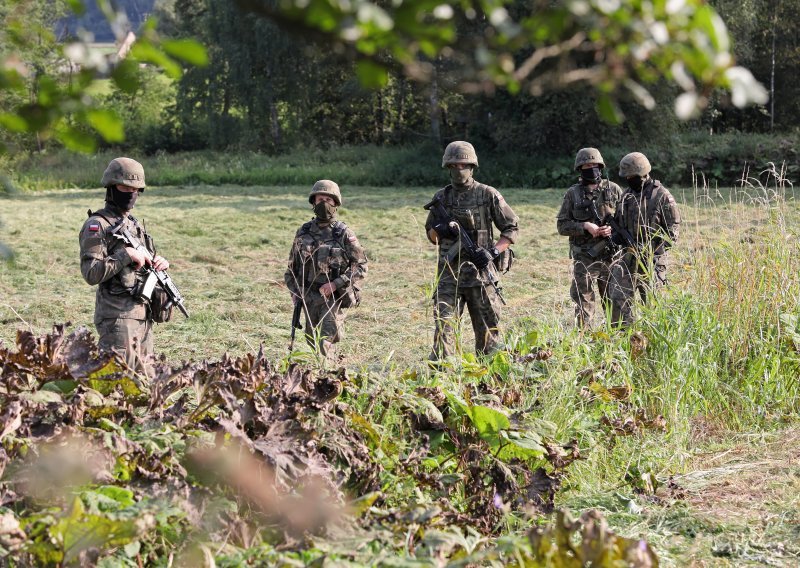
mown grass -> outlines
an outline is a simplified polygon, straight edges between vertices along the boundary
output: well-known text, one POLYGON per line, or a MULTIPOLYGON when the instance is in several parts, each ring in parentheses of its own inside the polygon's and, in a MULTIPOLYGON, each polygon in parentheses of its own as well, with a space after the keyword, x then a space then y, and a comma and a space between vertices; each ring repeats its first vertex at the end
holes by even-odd
MULTIPOLYGON (((630 333, 616 333, 599 326, 595 333, 581 334, 572 327, 566 240, 556 234, 554 220, 562 191, 507 189, 503 194, 520 216, 521 235, 516 266, 505 279, 507 343, 517 357, 542 348, 553 350, 550 359, 520 363, 508 354, 483 363, 466 356, 444 373, 430 373, 423 364, 433 338, 429 295, 436 254, 423 235, 423 209, 432 188, 345 187, 342 217, 357 232, 371 260, 362 306, 349 314, 342 350, 354 378, 347 400, 374 427, 388 464, 395 465, 405 449, 416 447, 403 406, 421 385, 471 397, 474 402, 519 412, 539 430, 561 441, 576 439, 584 459, 573 464, 557 502, 577 509, 602 508, 623 535, 650 539, 667 565, 679 565, 720 554, 717 535, 741 534, 724 519, 712 518, 697 503, 662 491, 654 498, 641 493, 640 480, 650 473, 664 484, 672 475, 686 473, 696 464, 695 453, 737 432, 770 430, 797 419, 800 391, 796 378, 800 366, 797 298, 800 294, 796 205, 789 187, 773 179, 770 184, 723 191, 696 190, 675 191, 683 214, 682 237, 672 256, 671 287, 640 312, 642 317, 634 330, 648 340, 643 352, 631 348, 630 333), (649 418, 664 415, 667 431, 641 429, 633 436, 610 436, 599 420, 632 418, 639 409, 649 418), (597 387, 629 386, 631 396, 620 402, 597 387)), ((172 361, 252 352, 262 343, 269 358, 285 358, 291 305, 281 282, 293 231, 308 218, 307 185, 152 187, 143 196, 135 212, 148 223, 162 254, 172 261, 172 276, 185 293, 192 317, 157 327, 156 348, 172 361)), ((0 338, 11 343, 19 326, 45 333, 54 321, 91 325, 94 294, 79 275, 77 233, 88 207, 100 207, 101 191, 75 189, 22 194, 0 200, 0 218, 6 222, 0 237, 15 249, 17 262, 0 268, 0 338)), ((389 503, 424 502, 424 496, 408 479, 388 468, 384 482, 389 503)), ((770 534, 789 543, 792 515, 779 518, 770 534)), ((511 516, 506 521, 511 532, 527 525, 522 518, 511 516)), ((766 557, 778 563, 788 558, 777 547, 766 557)), ((785 514, 787 503, 776 503, 769 514, 785 514)), ((465 352, 473 351, 468 329, 462 337, 465 352)), ((733 547, 727 556, 734 565, 739 557, 733 547)))

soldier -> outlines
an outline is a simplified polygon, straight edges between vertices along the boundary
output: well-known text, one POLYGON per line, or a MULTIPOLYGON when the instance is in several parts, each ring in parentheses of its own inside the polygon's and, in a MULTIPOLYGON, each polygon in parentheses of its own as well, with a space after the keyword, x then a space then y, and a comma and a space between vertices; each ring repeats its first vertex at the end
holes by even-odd
POLYGON ((309 201, 313 207, 315 217, 301 226, 297 232, 290 253, 284 280, 292 296, 293 303, 302 302, 305 315, 307 340, 312 347, 317 348, 328 361, 335 361, 334 344, 340 341, 343 334, 344 309, 359 304, 361 285, 367 271, 367 258, 354 232, 344 223, 336 219, 337 208, 342 204, 340 188, 334 181, 320 180, 315 183, 309 196, 309 201))
POLYGON ((472 171, 479 166, 477 156, 472 144, 462 141, 454 141, 446 147, 442 161, 442 168, 448 168, 451 183, 436 193, 432 204, 439 200, 449 216, 440 218, 431 207, 426 222, 426 230, 429 240, 439 246, 438 281, 434 299, 435 335, 430 360, 437 361, 453 354, 453 319, 456 311, 460 315, 467 306, 475 336, 476 350, 479 354, 491 353, 499 348, 499 292, 496 288, 498 265, 506 270, 510 266, 511 252, 508 248, 516 240, 518 232, 518 218, 497 189, 475 181, 472 171), (471 258, 459 236, 458 226, 464 228, 478 249, 471 258), (499 230, 501 237, 494 243, 493 226, 499 230))
POLYGON ((132 158, 120 157, 111 161, 103 174, 101 184, 106 188, 105 207, 89 215, 79 234, 82 276, 88 284, 97 286, 94 321, 99 334, 99 349, 118 352, 132 370, 147 373, 148 360, 153 353, 152 323, 158 315, 151 308, 150 302, 139 295, 145 275, 142 269, 147 263, 157 270, 166 270, 170 263, 162 257, 156 255, 153 240, 140 223, 130 214, 139 196, 145 190, 145 177, 143 166, 132 158), (111 230, 121 224, 140 240, 154 256, 152 262, 141 252, 126 246, 111 235, 111 230))
POLYGON ((579 181, 567 190, 557 217, 557 229, 560 235, 569 236, 570 256, 573 260, 573 274, 570 290, 570 295, 575 304, 575 315, 578 326, 589 327, 597 304, 593 280, 596 284, 598 293, 604 305, 609 305, 608 288, 612 251, 609 240, 612 228, 602 223, 607 215, 615 213, 622 191, 618 185, 602 177, 602 170, 606 167, 599 150, 592 148, 582 148, 576 155, 574 169, 580 173, 579 181))
POLYGON ((616 225, 612 239, 625 248, 615 259, 612 265, 609 295, 613 303, 614 322, 628 327, 633 321, 633 305, 635 292, 637 289, 645 300, 647 287, 657 288, 667 283, 667 251, 678 239, 680 216, 675 200, 669 191, 659 181, 650 178, 651 166, 646 156, 638 151, 623 156, 619 166, 619 176, 627 180, 628 188, 623 194, 615 215, 616 225))

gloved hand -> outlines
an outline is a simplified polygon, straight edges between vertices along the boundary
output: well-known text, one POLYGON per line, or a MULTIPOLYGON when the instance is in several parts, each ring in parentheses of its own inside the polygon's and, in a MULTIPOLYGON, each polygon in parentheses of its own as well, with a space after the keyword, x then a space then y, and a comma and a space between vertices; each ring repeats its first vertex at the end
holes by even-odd
POLYGON ((472 260, 472 261, 479 270, 482 270, 488 266, 490 262, 494 259, 495 255, 493 255, 492 251, 486 249, 482 247, 478 247, 472 260))
POLYGON ((455 238, 457 234, 456 230, 454 230, 449 221, 444 219, 440 220, 436 220, 432 227, 436 232, 439 238, 455 238))

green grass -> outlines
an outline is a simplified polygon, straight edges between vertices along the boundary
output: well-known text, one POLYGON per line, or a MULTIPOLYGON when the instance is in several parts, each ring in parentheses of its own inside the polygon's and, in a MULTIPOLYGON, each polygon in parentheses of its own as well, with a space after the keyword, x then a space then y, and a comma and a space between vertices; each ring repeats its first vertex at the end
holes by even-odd
MULTIPOLYGON (((59 188, 96 188, 103 169, 110 160, 120 155, 136 156, 144 163, 150 184, 160 186, 237 184, 257 186, 306 184, 322 178, 334 179, 344 186, 429 186, 441 184, 441 146, 429 144, 402 147, 350 146, 324 148, 308 147, 289 149, 279 155, 268 155, 247 150, 183 152, 168 154, 159 151, 150 156, 132 146, 151 148, 153 132, 145 131, 134 135, 135 140, 120 149, 105 150, 91 155, 80 155, 52 148, 43 153, 0 159, 0 165, 19 189, 26 191, 59 188)), ((653 164, 655 177, 670 185, 708 185, 713 188, 740 185, 743 177, 752 177, 767 185, 769 164, 785 165, 789 178, 800 173, 796 158, 800 142, 797 132, 780 135, 732 134, 710 136, 703 132, 688 132, 674 138, 672 144, 638 148, 618 147, 602 148, 610 179, 617 181, 617 165, 623 156, 633 150, 644 152, 653 164)), ((478 147, 481 177, 499 188, 567 187, 574 181, 573 156, 527 155, 478 147)), ((145 120, 155 132, 164 124, 152 107, 167 104, 157 98, 127 118, 129 123, 145 120)), ((162 91, 171 88, 164 76, 155 75, 153 80, 161 82, 162 91)), ((160 135, 169 137, 165 129, 160 135)))
MULTIPOLYGON (((342 348, 351 379, 343 399, 372 426, 385 470, 382 479, 386 507, 407 507, 412 503, 430 504, 433 495, 399 470, 399 461, 419 446, 419 435, 409 426, 408 407, 419 403, 418 387, 436 387, 480 405, 519 412, 527 427, 562 444, 575 438, 583 458, 570 466, 555 503, 576 510, 599 508, 620 535, 649 540, 666 566, 707 565, 731 566, 762 560, 789 565, 796 557, 796 486, 799 473, 790 450, 798 448, 796 430, 781 430, 796 421, 800 402, 800 329, 797 324, 800 271, 796 230, 800 210, 785 186, 772 180, 771 185, 716 191, 698 189, 676 190, 683 218, 680 242, 672 254, 671 287, 642 310, 635 330, 648 340, 644 353, 632 351, 628 333, 613 333, 599 325, 596 333, 582 335, 573 328, 566 239, 555 234, 555 217, 563 190, 504 189, 503 194, 521 218, 515 268, 503 281, 508 305, 502 317, 511 354, 480 362, 465 355, 449 372, 432 374, 422 364, 432 341, 432 318, 429 294, 437 254, 423 235, 424 204, 435 188, 345 186, 342 218, 356 231, 371 260, 361 307, 349 313, 342 348), (645 428, 631 436, 610 436, 600 418, 632 419, 639 409, 650 419, 662 414, 667 430, 645 428), (763 498, 763 507, 740 501, 731 507, 719 487, 739 481, 744 463, 755 502, 763 498), (641 476, 651 474, 664 486, 673 475, 681 492, 663 487, 653 497, 636 491, 641 476), (621 401, 588 394, 624 384, 631 388, 630 399, 621 401), (513 359, 544 347, 553 351, 549 359, 524 363, 513 359), (737 521, 737 515, 752 515, 759 527, 737 521), (760 452, 771 450, 781 455, 765 461, 760 452)), ((145 219, 193 315, 156 327, 156 348, 171 361, 241 355, 263 348, 271 360, 286 358, 291 306, 281 280, 294 230, 310 216, 308 180, 301 185, 150 187, 137 204, 136 215, 145 219)), ((91 326, 94 292, 80 279, 77 234, 88 209, 101 206, 101 190, 70 189, 18 194, 0 199, 1 239, 17 252, 15 264, 0 266, 0 339, 12 344, 18 327, 44 334, 55 321, 91 326)), ((517 538, 530 521, 509 514, 505 532, 517 538)), ((469 329, 461 337, 465 353, 473 350, 469 329)), ((327 543, 341 554, 343 544, 327 543)))

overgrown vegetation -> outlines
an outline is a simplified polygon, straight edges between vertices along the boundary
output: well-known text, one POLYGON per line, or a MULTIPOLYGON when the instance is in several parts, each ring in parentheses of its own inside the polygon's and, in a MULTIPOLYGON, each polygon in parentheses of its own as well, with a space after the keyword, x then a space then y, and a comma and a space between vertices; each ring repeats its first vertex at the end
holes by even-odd
MULTIPOLYGON (((429 190, 355 188, 345 192, 344 218, 357 231, 373 262, 362 307, 351 313, 343 346, 348 371, 321 371, 307 349, 287 356, 289 297, 276 285, 294 228, 304 220, 308 187, 149 188, 139 205, 164 254, 173 261, 173 276, 184 289, 194 317, 157 328, 157 344, 167 356, 147 385, 126 379, 112 361, 91 355, 92 342, 82 330, 60 327, 38 340, 54 320, 90 323, 92 294, 77 274, 77 246, 70 237, 97 192, 67 191, 25 194, 0 202, 0 215, 9 220, 10 242, 19 253, 18 264, 0 267, 0 286, 5 299, 3 326, 2 446, 6 454, 2 546, 16 558, 36 562, 140 562, 202 564, 348 562, 354 565, 558 565, 558 558, 598 559, 613 553, 644 566, 657 554, 662 565, 682 565, 723 555, 734 563, 755 558, 790 565, 800 555, 788 527, 798 520, 796 507, 779 500, 772 506, 781 519, 755 542, 752 531, 714 515, 712 502, 694 497, 714 468, 693 474, 696 450, 723 446, 738 432, 766 432, 796 420, 800 409, 798 299, 800 288, 796 205, 781 173, 773 170, 725 192, 700 187, 684 197, 682 237, 673 255, 670 289, 641 311, 640 323, 628 333, 577 333, 569 323, 566 247, 555 234, 554 217, 561 192, 512 190, 503 193, 522 217, 518 264, 506 280, 506 350, 485 361, 471 357, 467 331, 461 338, 465 352, 439 373, 421 365, 430 342, 426 292, 435 260, 414 219, 429 190), (548 512, 566 506, 581 513, 581 523, 548 512), (215 359, 207 363, 177 363, 186 357, 215 359), (32 331, 15 334, 24 320, 32 331)), ((772 472, 782 471, 791 486, 794 470, 769 463, 772 472)))
MULTIPOLYGON (((249 185, 304 184, 317 179, 332 179, 347 186, 435 186, 446 182, 439 170, 442 150, 431 144, 401 147, 355 146, 336 147, 314 146, 277 155, 249 152, 217 152, 205 151, 141 155, 139 150, 114 149, 91 155, 81 155, 60 151, 2 159, 13 182, 22 190, 38 190, 59 187, 94 188, 99 184, 99 175, 110 160, 123 153, 139 158, 147 169, 148 182, 153 185, 249 185)), ((608 166, 607 175, 618 182, 618 161, 631 150, 642 151, 652 159, 655 177, 670 185, 691 185, 695 182, 716 187, 739 185, 743 177, 758 177, 772 162, 784 168, 789 177, 799 174, 800 135, 782 136, 743 134, 713 135, 691 133, 675 138, 671 144, 655 144, 636 147, 609 146, 600 148, 608 166)), ((479 175, 501 189, 509 187, 568 187, 576 179, 572 169, 574 154, 555 154, 539 153, 532 155, 486 151, 479 147, 481 165, 479 175)), ((144 131, 152 132, 162 123, 144 121, 139 127, 144 131)), ((758 182, 767 183, 766 174, 758 182)), ((153 141, 161 140, 160 135, 154 135, 153 141)))

